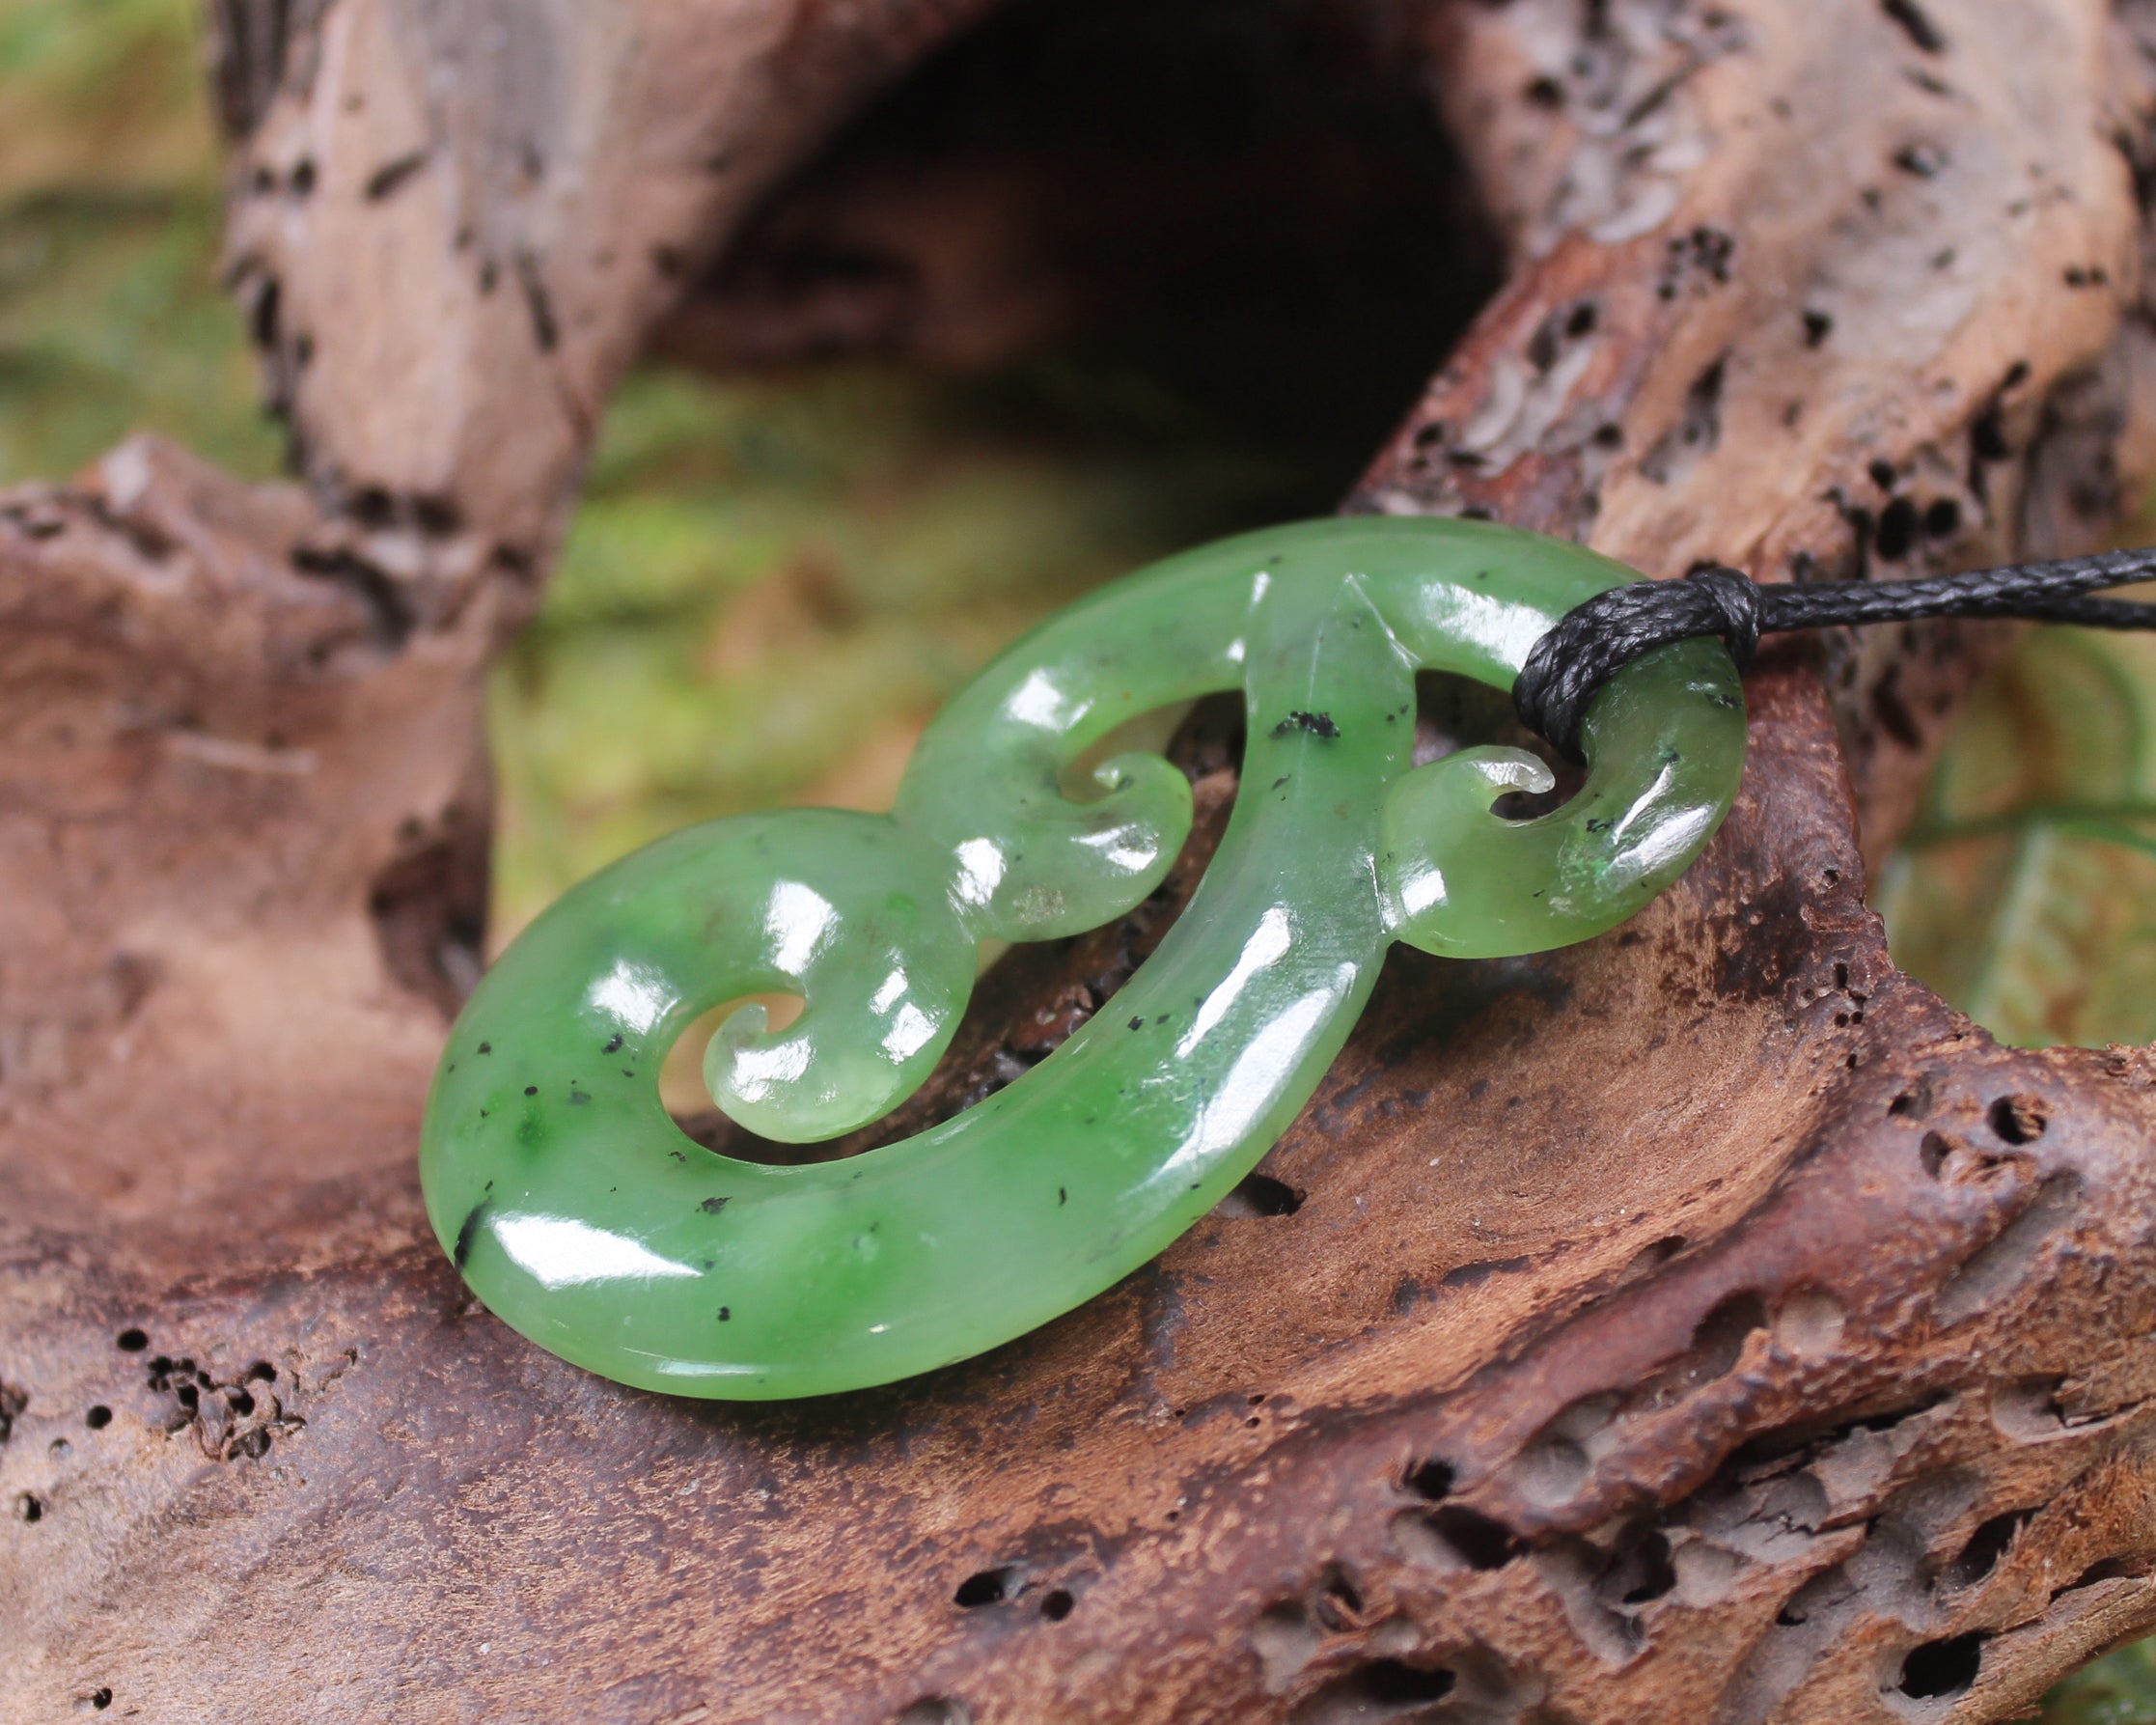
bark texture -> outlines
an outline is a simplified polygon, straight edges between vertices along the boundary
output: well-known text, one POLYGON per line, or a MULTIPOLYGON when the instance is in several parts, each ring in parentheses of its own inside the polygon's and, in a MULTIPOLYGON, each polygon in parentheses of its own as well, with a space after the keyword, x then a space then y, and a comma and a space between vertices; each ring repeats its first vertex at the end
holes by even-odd
MULTIPOLYGON (((1936 735, 1993 637, 1947 626, 1770 654, 1750 681, 1753 752, 1739 807, 1683 886, 1604 940, 1529 960, 1452 964, 1401 953, 1322 1094, 1237 1196, 1151 1267, 1034 1337, 911 1385, 797 1406, 701 1406, 621 1390, 539 1353, 473 1306, 425 1230, 410 1161, 430 1060, 475 960, 487 810, 476 690, 487 655, 529 609, 607 386, 672 307, 671 340, 727 361, 860 340, 945 355, 970 303, 1012 304, 1010 341, 1090 302, 1098 256, 925 221, 879 228, 881 300, 756 264, 875 224, 871 97, 986 4, 427 7, 404 0, 224 0, 219 79, 235 134, 233 267, 291 421, 307 488, 245 488, 152 442, 0 507, 0 1717, 223 1718, 269 1700, 311 1717, 1029 1725, 1036 1721, 1826 1725, 2007 1719, 2079 1660, 2156 1623, 2156 1066, 2140 1051, 2004 1051, 1893 969, 1864 901, 1865 851, 1895 831, 1936 735)), ((1369 68, 1445 116, 1479 201, 1449 237, 1504 249, 1504 282, 1353 498, 1367 510, 1486 510, 1672 573, 1704 557, 1784 577, 1897 573, 2091 544, 2148 471, 2154 348, 2142 297, 2154 31, 2141 2, 1521 0, 1349 8, 1369 68)), ((914 1120, 956 1107, 1037 1059, 1114 990, 1187 893, 1233 789, 1233 725, 1202 710, 1177 744, 1205 816, 1175 881, 1125 924, 1007 959, 914 1120)), ((966 187, 1044 169, 955 126, 937 209, 981 211, 966 187)), ((1293 40, 1306 8, 1192 6, 1222 42, 1293 40)), ((1478 736, 1496 721, 1433 706, 1428 728, 1478 736)))

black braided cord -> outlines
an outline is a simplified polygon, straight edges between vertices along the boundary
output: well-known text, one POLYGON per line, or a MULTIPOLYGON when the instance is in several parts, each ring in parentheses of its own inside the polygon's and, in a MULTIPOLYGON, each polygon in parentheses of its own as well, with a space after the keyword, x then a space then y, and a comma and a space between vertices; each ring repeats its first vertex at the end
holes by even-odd
POLYGON ((2086 597, 2093 592, 2156 577, 2156 549, 2132 549, 1907 581, 1761 585, 1731 568, 1703 568, 1679 580, 1646 580, 1611 589, 1572 608, 1536 641, 1515 682, 1514 706, 1522 723, 1578 760, 1581 722, 1593 698, 1617 671, 1656 648, 1698 636, 1720 635, 1740 671, 1748 665, 1762 634, 1838 626, 1941 617, 2021 618, 2114 628, 2156 628, 2156 604, 2086 597))

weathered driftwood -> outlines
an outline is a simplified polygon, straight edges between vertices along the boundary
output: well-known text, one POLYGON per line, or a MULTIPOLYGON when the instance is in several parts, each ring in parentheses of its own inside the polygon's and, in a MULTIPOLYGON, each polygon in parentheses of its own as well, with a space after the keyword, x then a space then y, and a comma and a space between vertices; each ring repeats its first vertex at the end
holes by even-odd
MULTIPOLYGON (((0 506, 0 1239, 1 1716, 224 1717, 265 1701, 315 1717, 867 1721, 1977 1721, 2012 1716, 2078 1660, 2156 1622, 2156 1069, 2139 1052, 2006 1052, 1894 971, 1865 904, 1861 845, 1893 833, 1976 646, 1948 627, 1772 655, 1751 681, 1754 755, 1740 807, 1685 885, 1614 936, 1538 960, 1458 965, 1401 956, 1324 1091, 1239 1197, 1149 1269, 1037 1336, 923 1382, 805 1406, 726 1409, 629 1394, 541 1355, 471 1305, 426 1233, 410 1160, 442 1013, 472 967, 485 814, 476 681, 531 602, 605 389, 691 272, 865 98, 983 6, 646 5, 435 9, 385 0, 226 0, 218 26, 235 153, 233 265, 290 410, 310 491, 244 488, 152 443, 0 506)), ((1357 12, 1389 68, 1440 104, 1509 255, 1506 280, 1355 499, 1360 508, 1483 508, 1672 572, 1710 555, 1775 575, 1900 571, 2090 543, 2146 470, 2150 370, 2136 192, 2151 152, 2148 14, 2139 3, 1465 0, 1357 12)), ((1009 1076, 1096 1006, 1172 914, 1232 787, 1232 736, 1203 713, 1178 745, 1209 813, 1175 890, 1119 928, 1007 960, 918 1118, 1009 1076)), ((876 186, 804 170, 765 231, 859 220, 876 186)), ((921 329, 975 289, 961 262, 914 281, 921 329)), ((785 333, 774 289, 762 348, 843 335, 828 307, 785 333)), ((1257 5, 1192 11, 1261 35, 1298 14, 1257 5)), ((702 339, 738 351, 738 302, 702 339)))

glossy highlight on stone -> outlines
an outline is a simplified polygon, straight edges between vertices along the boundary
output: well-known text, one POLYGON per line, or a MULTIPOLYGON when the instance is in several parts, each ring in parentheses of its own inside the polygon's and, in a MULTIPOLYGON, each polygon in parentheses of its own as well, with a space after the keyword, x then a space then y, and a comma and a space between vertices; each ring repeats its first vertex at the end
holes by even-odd
POLYGON ((1067 609, 1009 649, 926 732, 890 817, 798 809, 707 822, 650 845, 581 884, 536 921, 487 973, 456 1025, 430 1093, 421 1153, 424 1194, 437 1238, 488 1308, 543 1348, 619 1381, 672 1393, 743 1401, 815 1395, 888 1382, 984 1351, 1068 1311, 1163 1250, 1243 1178, 1307 1101, 1354 1025, 1391 941, 1459 959, 1525 954, 1590 937, 1623 921, 1682 874, 1727 812, 1743 767, 1739 682, 1719 641, 1663 648, 1613 679, 1587 716, 1585 786, 1554 812, 1515 822, 1491 812, 1506 791, 1549 789, 1549 769, 1522 750, 1480 746, 1413 766, 1416 671, 1451 671, 1507 690, 1533 643, 1563 610, 1634 572, 1573 545, 1481 522, 1344 517, 1242 535, 1154 564, 1067 609), (1088 751, 1126 719, 1237 687, 1249 713, 1240 794, 1206 877, 1157 950, 1108 1005, 1039 1066, 941 1127, 849 1158, 785 1168, 716 1155, 679 1132, 658 1099, 660 1061, 699 1015, 753 992, 794 992, 807 1004, 781 1032, 751 1006, 726 1019, 704 1063, 714 1100, 744 1127, 781 1141, 826 1139, 879 1118, 925 1081, 958 1025, 981 939, 1037 940, 1082 932, 1126 912, 1161 882, 1191 826, 1188 782, 1157 753, 1115 754, 1071 796, 1067 777, 1088 751))

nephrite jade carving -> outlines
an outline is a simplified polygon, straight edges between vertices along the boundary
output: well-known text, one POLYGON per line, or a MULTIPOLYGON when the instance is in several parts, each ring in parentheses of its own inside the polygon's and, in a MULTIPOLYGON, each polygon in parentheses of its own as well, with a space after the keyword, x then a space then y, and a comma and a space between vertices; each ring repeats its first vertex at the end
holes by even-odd
POLYGON ((1737 677, 1718 640, 1663 648, 1616 677, 1588 713, 1585 786, 1553 813, 1514 821, 1491 812, 1505 792, 1549 790, 1549 768, 1519 749, 1479 746, 1413 766, 1418 669, 1457 673, 1506 689, 1534 641, 1565 609, 1634 572, 1578 547, 1481 522, 1365 518, 1315 521, 1230 539, 1151 566, 1061 613, 1006 652, 953 701, 925 735, 889 817, 800 809, 713 821, 656 842, 575 888, 527 930, 485 976, 455 1028, 430 1094, 420 1164, 430 1219, 468 1283, 496 1314, 542 1347, 616 1380, 675 1393, 730 1400, 801 1397, 886 1382, 983 1351, 1064 1313, 1156 1255, 1241 1181, 1307 1100, 1356 1021, 1392 940, 1462 960, 1534 952, 1593 936, 1625 920, 1682 873, 1727 813, 1742 769, 1745 730, 1737 677), (1240 793, 1202 884, 1150 960, 1048 1060, 943 1126, 846 1159, 782 1167, 718 1156, 683 1135, 659 1100, 659 1065, 686 1026, 715 1006, 761 991, 799 994, 805 1009, 781 1032, 753 1005, 725 1019, 704 1060, 712 1099, 743 1127, 786 1142, 829 1138, 879 1118, 925 1081, 959 1022, 981 939, 1040 940, 1086 931, 1128 911, 1162 880, 1188 832, 1193 807, 1186 779, 1159 754, 1118 753, 1072 785, 1081 757, 1134 715, 1239 687, 1248 707, 1240 793))

